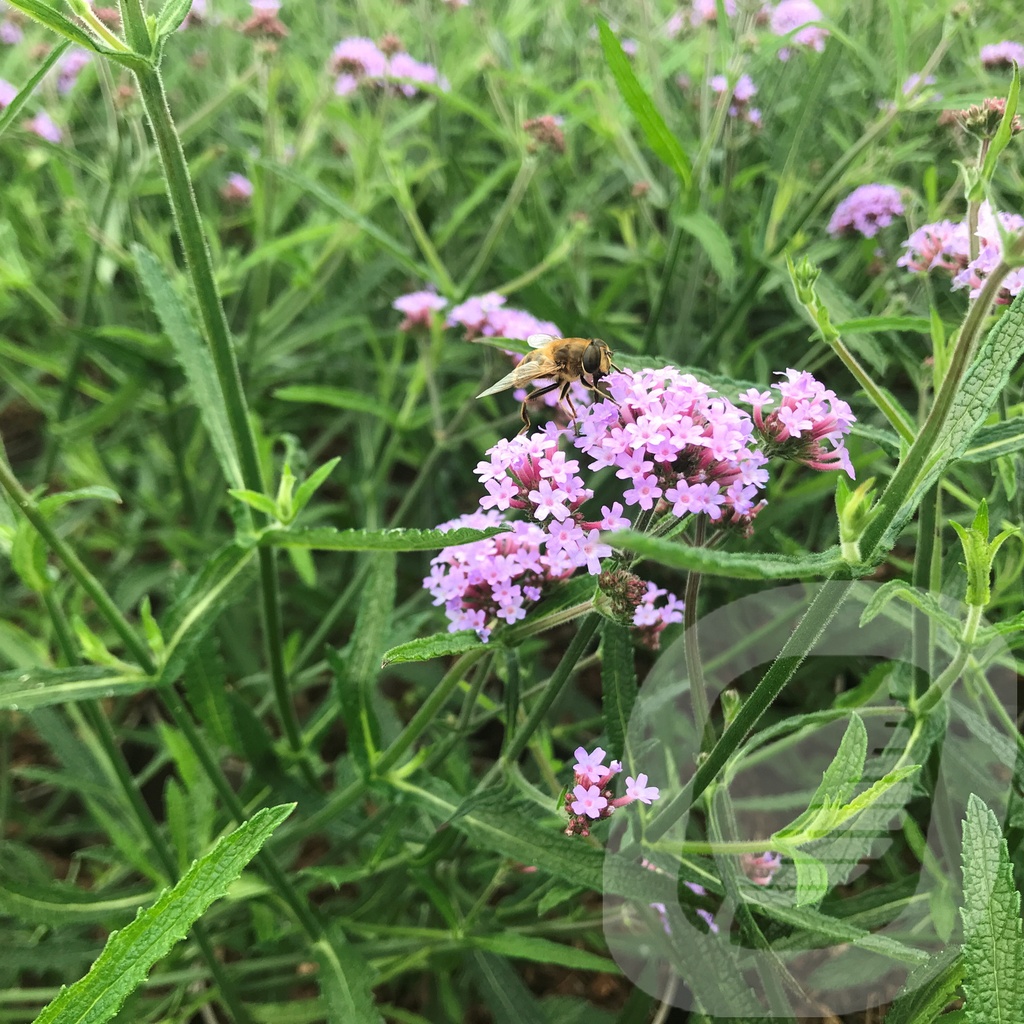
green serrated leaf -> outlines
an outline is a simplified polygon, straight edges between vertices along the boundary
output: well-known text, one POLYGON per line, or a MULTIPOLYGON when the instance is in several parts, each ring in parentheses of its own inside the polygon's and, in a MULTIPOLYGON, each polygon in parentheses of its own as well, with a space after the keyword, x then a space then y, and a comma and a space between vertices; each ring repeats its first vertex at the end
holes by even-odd
POLYGON ((497 1024, 546 1024, 545 1016, 536 997, 521 978, 503 958, 483 952, 474 952, 469 960, 479 989, 489 1010, 497 1024))
POLYGON ((290 529, 269 529, 260 534, 259 545, 265 547, 281 547, 296 546, 319 550, 352 551, 427 551, 479 541, 506 531, 501 527, 490 527, 481 530, 461 527, 446 532, 434 529, 337 530, 332 528, 290 529))
POLYGON ((965 1010, 968 1024, 1018 1024, 1024 1012, 1024 944, 1021 933, 1020 896, 1014 886, 1012 869, 1006 843, 995 815, 976 794, 970 794, 965 821, 962 851, 964 904, 962 911, 964 938, 962 950, 965 973, 963 987, 967 997, 965 1010))
POLYGON ((609 756, 614 759, 622 759, 630 718, 638 693, 633 647, 628 628, 606 619, 602 624, 601 658, 602 668, 602 710, 609 748, 609 756))
POLYGON ((425 661, 435 658, 461 654, 484 645, 474 630, 463 630, 453 633, 440 633, 427 637, 423 637, 395 646, 384 653, 381 668, 397 663, 425 661))
POLYGON ((315 943, 312 948, 319 967, 318 978, 321 992, 327 1007, 327 1024, 383 1024, 383 1019, 375 1007, 371 986, 373 973, 351 945, 347 943, 337 926, 328 924, 326 937, 315 943))
POLYGON ((243 478, 223 395, 211 355, 196 328, 189 308, 175 290, 157 258, 146 248, 136 243, 132 248, 141 281, 185 373, 228 486, 242 490, 243 478))
POLYGON ((602 539, 616 549, 630 551, 656 562, 674 568, 700 572, 702 574, 742 579, 804 579, 830 576, 847 566, 837 547, 821 553, 793 557, 784 555, 728 552, 713 549, 693 547, 682 543, 627 530, 602 535, 602 539))
POLYGON ((658 157, 679 179, 683 188, 689 189, 692 177, 692 166, 690 160, 682 146, 670 130, 648 94, 637 78, 630 61, 616 36, 605 21, 599 18, 597 22, 600 40, 605 57, 620 92, 635 116, 652 150, 658 157))
POLYGON ((957 988, 962 981, 964 968, 959 951, 954 948, 945 951, 912 971, 906 981, 900 994, 890 1008, 885 1018, 885 1024, 932 1024, 955 997, 957 988))
POLYGON ((795 906, 799 908, 820 903, 827 892, 829 887, 828 871, 824 864, 812 856, 800 850, 792 850, 787 853, 793 860, 797 875, 795 906))
POLYGON ((261 810, 228 836, 222 838, 210 852, 196 862, 174 887, 164 891, 152 906, 142 912, 126 927, 110 936, 103 950, 85 977, 61 991, 37 1018, 35 1024, 103 1024, 114 1016, 128 995, 144 981, 151 967, 182 939, 211 903, 223 895, 277 827, 288 817, 295 805, 287 804, 261 810))
POLYGON ((863 553, 872 560, 880 559, 880 553, 891 551, 922 499, 949 464, 959 458, 967 448, 970 440, 988 417, 1007 384, 1024 351, 1024 292, 1021 291, 985 337, 967 371, 947 417, 934 443, 935 456, 919 475, 906 497, 895 511, 871 552, 863 553))

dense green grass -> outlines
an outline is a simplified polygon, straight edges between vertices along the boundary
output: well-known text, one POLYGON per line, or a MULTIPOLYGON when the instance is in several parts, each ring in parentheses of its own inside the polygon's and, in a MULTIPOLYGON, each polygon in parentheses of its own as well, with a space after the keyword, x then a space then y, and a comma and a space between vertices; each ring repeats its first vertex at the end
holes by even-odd
MULTIPOLYGON (((598 34, 601 6, 531 0, 283 5, 284 38, 245 35, 246 5, 213 0, 207 20, 166 36, 161 71, 199 209, 196 221, 209 248, 215 293, 170 213, 167 173, 144 109, 157 79, 95 56, 65 95, 50 72, 0 134, 0 428, 6 453, 0 543, 0 1021, 28 1021, 99 958, 109 935, 178 884, 121 942, 138 979, 101 960, 91 982, 124 1021, 624 1021, 713 1019, 681 994, 703 967, 688 946, 661 951, 681 983, 635 985, 603 923, 613 897, 628 898, 636 948, 653 961, 662 938, 654 873, 637 870, 640 852, 707 892, 670 885, 683 911, 712 910, 744 950, 850 943, 845 927, 885 933, 886 966, 862 960, 864 1003, 835 1005, 844 1022, 881 1020, 903 984, 892 964, 947 946, 951 966, 891 1010, 891 1024, 925 1024, 966 1001, 967 1022, 1020 1020, 983 1002, 993 978, 1024 1000, 1011 871, 1021 884, 1020 744, 1008 680, 1019 667, 1022 555, 1018 533, 993 554, 991 592, 981 540, 1022 525, 1021 313, 950 291, 948 274, 912 275, 895 262, 915 227, 968 215, 963 174, 978 165, 978 141, 936 124, 940 112, 1015 94, 1011 69, 985 70, 978 49, 1021 32, 1014 4, 821 4, 830 36, 822 54, 775 36, 741 0, 737 18, 665 33, 673 8, 645 1, 603 10, 635 56, 598 34), (837 474, 776 458, 751 535, 695 529, 647 550, 638 572, 688 601, 692 620, 744 600, 775 610, 774 587, 797 580, 900 580, 935 599, 886 605, 884 622, 910 635, 918 671, 868 648, 746 666, 702 737, 685 714, 654 716, 659 746, 623 733, 640 684, 656 660, 580 573, 482 646, 471 631, 454 634, 423 586, 444 522, 476 509, 482 490, 473 467, 521 425, 512 393, 474 397, 510 369, 507 356, 443 322, 404 332, 394 299, 429 286, 454 305, 492 290, 569 337, 602 337, 625 368, 682 366, 733 400, 789 367, 810 372, 850 404, 858 421, 847 441, 858 482, 841 485, 842 534, 836 521, 837 474), (722 837, 761 843, 807 807, 848 726, 828 799, 851 799, 864 763, 856 707, 866 722, 908 716, 870 772, 923 766, 893 783, 908 809, 887 850, 858 874, 839 819, 809 849, 850 869, 795 868, 795 842, 775 887, 754 888, 731 853, 701 848, 722 837), (617 810, 637 856, 602 875, 610 825, 568 838, 563 799, 579 746, 604 748, 664 790, 658 805, 617 810), (377 86, 336 97, 330 51, 342 37, 391 35, 446 78, 411 97, 377 86), (871 238, 829 235, 832 211, 857 185, 897 185, 906 214, 871 238), (992 874, 1003 927, 986 959, 980 896, 961 892, 958 861, 965 814, 968 874, 992 874), (752 76, 761 126, 731 117, 710 83, 716 73, 752 76), (649 842, 684 803, 696 757, 702 764, 691 831, 649 842), (564 151, 538 144, 523 122, 549 114, 562 119, 564 151), (771 741, 785 790, 758 790, 758 743, 771 741), (849 491, 874 477, 875 519, 858 519, 849 491), (46 109, 65 134, 44 143, 24 123, 46 109), (979 750, 994 752, 996 783, 967 773, 979 750), (250 200, 221 194, 229 173, 252 179, 250 200), (290 489, 325 467, 293 520, 290 489), (813 733, 829 753, 818 764, 792 744, 813 733), (964 781, 944 790, 943 744, 964 781), (950 713, 979 746, 945 739, 950 713), (903 82, 926 69, 936 81, 905 96, 903 82), (921 872, 925 836, 943 855, 921 872), (952 523, 978 531, 966 555, 952 523), (218 295, 232 344, 219 344, 218 295)), ((972 198, 1022 214, 1024 159, 1014 137, 972 198)), ((0 47, 0 77, 22 88, 58 36, 23 17, 24 40, 0 47)), ((827 1010, 835 982, 822 967, 798 997, 775 975, 766 984, 781 1020, 827 1010)), ((803 619, 804 654, 838 600, 826 589, 803 619)), ((42 1019, 110 1019, 77 994, 42 1019)), ((596 503, 623 495, 606 471, 596 503)), ((696 679, 701 654, 691 643, 684 667, 696 679)), ((709 955, 728 979, 728 944, 709 955)), ((877 805, 863 828, 889 828, 877 805)), ((746 992, 738 966, 724 991, 746 992)), ((762 1019, 737 1003, 733 1019, 762 1019)))

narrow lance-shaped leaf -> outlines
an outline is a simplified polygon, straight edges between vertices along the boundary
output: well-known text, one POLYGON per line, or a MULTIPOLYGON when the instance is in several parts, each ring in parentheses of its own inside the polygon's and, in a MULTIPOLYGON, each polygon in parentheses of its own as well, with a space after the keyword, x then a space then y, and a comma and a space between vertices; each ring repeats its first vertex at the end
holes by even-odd
POLYGON ((35 90, 38 85, 60 59, 71 45, 71 41, 67 40, 58 44, 44 58, 35 72, 28 81, 0 114, 0 138, 14 122, 35 90))
POLYGON ((462 654, 470 650, 484 646, 474 630, 462 630, 454 633, 440 633, 416 639, 396 646, 385 652, 381 664, 382 668, 392 664, 423 661, 435 658, 462 654))
POLYGON ((229 486, 239 490, 243 487, 243 479, 223 395, 210 352, 196 328, 190 310, 175 290, 158 260, 147 248, 137 244, 132 247, 141 280, 164 330, 174 347, 178 359, 185 373, 220 465, 229 486))
POLYGON ((501 526, 478 529, 463 527, 444 532, 434 529, 337 530, 332 528, 289 529, 268 529, 260 534, 259 545, 265 547, 301 547, 317 550, 358 551, 428 551, 483 540, 506 531, 501 526))
POLYGON ((620 92, 634 114, 651 148, 661 161, 677 175, 684 189, 689 189, 692 177, 692 165, 683 147, 669 129, 660 113, 638 79, 618 39, 603 19, 598 19, 598 30, 605 57, 620 92))
POLYGON ((788 556, 773 554, 736 553, 696 547, 627 530, 602 535, 602 539, 616 549, 630 551, 656 562, 674 568, 731 578, 748 579, 803 579, 833 575, 847 566, 837 547, 825 552, 800 556, 788 556))
POLYGON ((155 685, 156 680, 139 671, 130 671, 126 669, 86 666, 59 669, 36 667, 0 673, 0 707, 11 710, 27 711, 49 706, 117 696, 128 696, 155 685))
POLYGON ((294 803, 261 810, 228 836, 222 838, 210 852, 196 862, 174 887, 164 891, 152 906, 140 912, 133 922, 110 936, 105 947, 87 974, 71 986, 62 990, 37 1018, 35 1024, 102 1024, 114 1016, 128 995, 144 981, 151 967, 182 939, 213 901, 221 897, 274 831, 294 809, 294 803))

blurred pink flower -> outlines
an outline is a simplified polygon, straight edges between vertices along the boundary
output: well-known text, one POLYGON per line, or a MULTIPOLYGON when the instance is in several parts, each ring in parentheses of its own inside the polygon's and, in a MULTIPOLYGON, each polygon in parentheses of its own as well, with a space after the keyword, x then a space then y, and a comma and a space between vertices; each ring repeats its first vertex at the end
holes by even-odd
POLYGON ((23 124, 26 129, 45 141, 58 145, 63 139, 63 134, 61 130, 47 113, 41 111, 23 124))
POLYGON ((231 172, 227 177, 220 191, 221 196, 228 202, 243 204, 250 201, 254 192, 253 183, 245 176, 236 172, 231 172))
POLYGON ((447 300, 431 290, 422 290, 403 295, 392 302, 392 307, 406 316, 399 326, 399 330, 407 331, 419 326, 428 328, 432 325, 433 313, 442 309, 447 305, 447 300))
POLYGON ((8 45, 16 45, 22 41, 23 37, 23 33, 19 25, 12 21, 6 19, 0 22, 0 43, 8 45))
MULTIPOLYGON (((773 33, 778 36, 790 36, 793 44, 809 47, 820 53, 824 50, 825 41, 829 34, 828 30, 813 23, 822 21, 823 15, 819 8, 810 0, 782 0, 770 13, 770 26, 773 33)), ((790 47, 782 47, 778 54, 780 60, 785 61, 789 59, 791 52, 790 47)))
POLYGON ((984 66, 989 69, 1010 68, 1015 61, 1019 66, 1024 67, 1024 45, 1018 42, 1006 40, 999 43, 982 46, 980 53, 980 59, 984 66))
POLYGON ((828 225, 828 233, 834 237, 845 234, 858 233, 868 238, 874 237, 880 229, 889 225, 895 216, 902 216, 904 211, 902 196, 895 186, 874 183, 858 187, 839 203, 828 225))
POLYGON ((6 109, 18 94, 19 89, 11 83, 3 79, 0 79, 0 110, 6 109))

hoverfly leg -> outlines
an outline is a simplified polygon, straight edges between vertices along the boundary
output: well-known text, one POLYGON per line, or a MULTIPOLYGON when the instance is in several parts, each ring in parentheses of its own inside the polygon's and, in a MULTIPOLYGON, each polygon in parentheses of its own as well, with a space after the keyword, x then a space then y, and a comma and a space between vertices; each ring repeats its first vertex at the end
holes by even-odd
POLYGON ((523 424, 516 436, 520 436, 529 430, 531 424, 527 410, 527 402, 525 399, 521 405, 521 417, 523 424))
POLYGON ((562 387, 559 397, 559 402, 565 404, 570 414, 573 425, 575 438, 580 436, 577 410, 571 398, 570 391, 572 381, 566 381, 562 387))
POLYGON ((521 415, 524 425, 517 434, 518 437, 530 429, 531 423, 527 411, 527 402, 536 398, 544 395, 554 390, 560 386, 558 382, 556 382, 534 391, 528 395, 521 405, 521 415))

